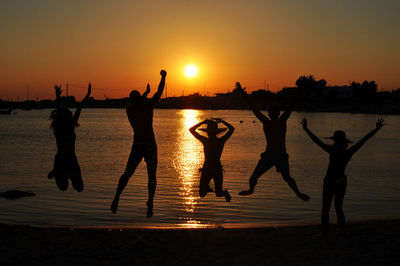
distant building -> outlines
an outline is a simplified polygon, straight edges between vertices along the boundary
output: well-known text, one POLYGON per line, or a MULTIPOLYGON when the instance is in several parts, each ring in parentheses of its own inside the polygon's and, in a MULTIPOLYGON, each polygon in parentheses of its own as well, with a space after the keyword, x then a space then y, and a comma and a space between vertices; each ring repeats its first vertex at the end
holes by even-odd
POLYGON ((354 93, 353 87, 349 86, 334 86, 330 87, 326 87, 323 89, 322 90, 322 94, 326 97, 333 96, 331 95, 336 95, 340 98, 344 99, 348 99, 353 97, 354 93))

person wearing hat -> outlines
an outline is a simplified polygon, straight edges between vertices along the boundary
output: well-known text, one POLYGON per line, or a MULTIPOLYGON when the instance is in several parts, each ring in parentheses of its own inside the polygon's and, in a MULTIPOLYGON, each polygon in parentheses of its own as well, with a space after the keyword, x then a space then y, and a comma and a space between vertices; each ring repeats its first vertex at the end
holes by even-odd
POLYGON ((126 186, 129 180, 144 157, 147 166, 148 178, 148 200, 146 204, 147 206, 147 217, 151 217, 153 214, 153 200, 156 188, 157 151, 157 147, 153 129, 153 110, 156 103, 158 103, 163 92, 165 85, 166 71, 162 69, 160 73, 161 77, 157 92, 150 99, 146 99, 147 94, 150 92, 150 88, 148 84, 146 91, 142 96, 138 91, 134 90, 130 93, 127 103, 126 114, 127 112, 128 119, 134 132, 133 142, 126 168, 119 181, 115 196, 111 205, 111 211, 116 214, 121 193, 126 186))
POLYGON ((213 192, 209 185, 211 179, 214 179, 214 183, 215 193, 217 197, 222 197, 223 195, 228 203, 232 199, 227 189, 223 189, 223 170, 220 158, 226 141, 230 138, 234 131, 234 127, 232 125, 221 119, 214 119, 212 120, 205 120, 195 125, 189 129, 190 133, 202 143, 204 147, 204 154, 205 158, 203 166, 201 170, 200 185, 199 193, 201 197, 205 197, 208 192, 213 192), (199 129, 200 130, 207 133, 208 138, 199 134, 196 130, 203 125, 207 125, 207 127, 199 129), (221 137, 216 136, 228 129, 228 131, 225 135, 221 137), (220 123, 224 124, 227 128, 219 128, 218 125, 220 123))
POLYGON ((351 158, 362 146, 365 142, 373 136, 385 125, 383 119, 379 119, 376 123, 376 128, 370 132, 358 142, 350 147, 348 146, 351 141, 346 138, 345 132, 341 130, 335 131, 333 136, 327 138, 333 140, 333 144, 329 145, 324 143, 308 129, 307 119, 303 119, 301 123, 304 130, 311 139, 326 152, 329 153, 329 165, 324 179, 323 192, 321 221, 322 229, 322 234, 326 236, 329 222, 329 211, 333 198, 334 200, 338 223, 342 232, 344 232, 345 222, 345 216, 342 207, 347 185, 347 177, 345 174, 345 169, 351 158))
POLYGON ((266 150, 261 155, 260 159, 249 180, 249 189, 241 191, 238 195, 249 195, 253 193, 259 177, 275 165, 276 171, 281 173, 283 178, 294 192, 297 197, 305 201, 309 201, 309 196, 300 192, 295 180, 290 176, 288 156, 286 149, 286 136, 287 122, 300 95, 300 90, 293 99, 281 116, 279 108, 276 104, 271 104, 268 109, 268 114, 269 118, 262 114, 248 98, 244 88, 242 88, 240 83, 237 81, 235 90, 240 92, 243 97, 255 115, 263 125, 264 132, 267 142, 266 150))

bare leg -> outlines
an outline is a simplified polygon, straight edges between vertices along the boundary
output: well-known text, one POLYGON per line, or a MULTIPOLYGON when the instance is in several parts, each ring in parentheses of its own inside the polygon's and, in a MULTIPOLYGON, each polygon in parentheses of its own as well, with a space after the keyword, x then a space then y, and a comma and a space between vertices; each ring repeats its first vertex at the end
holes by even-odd
POLYGON ((344 234, 345 224, 345 217, 342 206, 343 206, 343 202, 347 184, 347 180, 344 180, 343 184, 337 184, 336 192, 335 194, 334 201, 335 209, 336 211, 338 224, 342 234, 343 232, 344 234))
POLYGON ((221 197, 224 196, 226 201, 226 202, 230 202, 231 198, 230 194, 229 194, 228 190, 224 190, 222 189, 223 185, 223 176, 222 169, 218 170, 217 169, 217 173, 215 175, 214 179, 215 193, 217 197, 221 197))
POLYGON ((305 194, 300 192, 297 186, 296 182, 290 175, 290 174, 289 170, 284 170, 286 171, 281 172, 281 174, 283 178, 288 184, 290 188, 294 191, 297 196, 298 197, 303 200, 306 201, 307 201, 310 199, 308 195, 305 194))
POLYGON ((322 201, 322 207, 321 220, 322 230, 322 234, 324 237, 327 233, 327 231, 329 223, 329 212, 334 193, 332 189, 326 180, 324 180, 323 190, 322 201))
POLYGON ((249 180, 249 190, 244 190, 239 193, 239 195, 245 196, 243 195, 248 195, 252 194, 257 183, 258 178, 263 174, 269 170, 273 165, 273 164, 274 163, 270 162, 265 163, 260 160, 259 161, 251 176, 249 180))
POLYGON ((147 217, 152 217, 153 215, 153 201, 156 189, 157 182, 156 178, 157 160, 157 150, 153 151, 150 152, 149 156, 145 155, 147 156, 145 157, 148 175, 148 200, 146 204, 147 206, 147 217))
POLYGON ((117 212, 120 196, 123 190, 126 186, 129 180, 129 179, 133 174, 143 157, 142 153, 139 148, 136 152, 133 145, 128 161, 125 172, 124 172, 122 176, 120 177, 115 196, 111 205, 111 210, 114 214, 115 213, 117 212))

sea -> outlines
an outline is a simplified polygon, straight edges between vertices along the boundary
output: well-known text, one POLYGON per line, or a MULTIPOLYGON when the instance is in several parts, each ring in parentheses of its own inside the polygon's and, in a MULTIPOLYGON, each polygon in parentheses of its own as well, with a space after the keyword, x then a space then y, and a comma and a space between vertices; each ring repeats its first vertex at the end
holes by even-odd
MULTIPOLYGON (((287 123, 287 151, 289 155, 290 171, 300 190, 310 196, 310 201, 305 202, 297 198, 276 170, 272 168, 260 178, 254 194, 240 197, 237 192, 248 188, 248 180, 266 146, 262 125, 249 110, 173 110, 155 109, 154 114, 154 128, 158 149, 157 188, 154 203, 154 217, 146 218, 147 184, 146 163, 142 161, 122 194, 117 214, 111 213, 110 207, 119 179, 125 168, 133 140, 133 132, 127 119, 124 109, 83 109, 77 130, 76 151, 85 186, 84 192, 76 192, 70 184, 67 191, 59 191, 53 179, 48 179, 47 174, 52 169, 56 150, 55 138, 49 127, 50 109, 36 110, 14 110, 12 115, 0 115, 0 192, 16 189, 35 193, 36 196, 10 200, 0 198, 0 223, 58 227, 194 228, 215 227, 252 227, 285 225, 318 224, 320 219, 323 179, 328 163, 328 154, 312 142, 302 129, 300 123, 303 118, 307 118, 310 129, 326 143, 332 142, 327 137, 332 136, 334 131, 340 129, 345 131, 349 139, 356 142, 373 129, 378 118, 384 118, 386 125, 355 154, 347 168, 348 184, 344 204, 344 211, 348 221, 400 218, 400 116, 391 115, 332 113, 293 113, 287 123), (224 188, 230 190, 232 201, 227 203, 223 197, 217 198, 213 192, 203 198, 199 198, 199 179, 204 157, 202 144, 191 135, 188 129, 196 123, 208 118, 222 118, 236 127, 233 136, 226 142, 221 159, 224 170, 224 188)), ((336 222, 336 216, 332 205, 331 221, 336 222)))

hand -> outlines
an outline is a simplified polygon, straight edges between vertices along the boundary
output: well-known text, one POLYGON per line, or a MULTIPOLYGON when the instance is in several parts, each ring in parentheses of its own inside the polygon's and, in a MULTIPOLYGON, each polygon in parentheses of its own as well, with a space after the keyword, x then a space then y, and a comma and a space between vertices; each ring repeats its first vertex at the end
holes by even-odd
POLYGON ((86 97, 89 97, 91 93, 91 89, 92 87, 90 82, 88 85, 88 91, 86 97))
POLYGON ((56 85, 54 86, 56 94, 56 98, 59 98, 61 95, 62 94, 61 85, 56 85))
POLYGON ((243 94, 246 94, 245 89, 246 91, 246 87, 244 88, 243 89, 240 83, 241 82, 236 82, 235 88, 243 94))
POLYGON ((146 94, 150 93, 150 86, 151 85, 147 84, 146 91, 145 92, 146 94))
POLYGON ((304 118, 301 122, 301 124, 303 128, 303 129, 307 129, 307 125, 308 127, 307 123, 307 119, 304 118))
POLYGON ((160 73, 161 76, 164 77, 168 74, 167 73, 165 70, 161 70, 160 73))
POLYGON ((223 119, 219 118, 215 118, 214 120, 218 123, 223 123, 224 122, 223 119))
POLYGON ((384 123, 384 119, 381 118, 380 117, 376 123, 376 129, 378 129, 378 130, 382 128, 385 124, 384 123))

